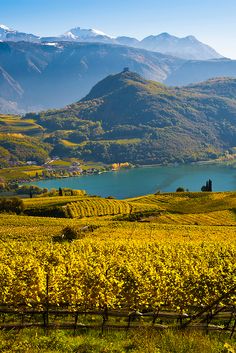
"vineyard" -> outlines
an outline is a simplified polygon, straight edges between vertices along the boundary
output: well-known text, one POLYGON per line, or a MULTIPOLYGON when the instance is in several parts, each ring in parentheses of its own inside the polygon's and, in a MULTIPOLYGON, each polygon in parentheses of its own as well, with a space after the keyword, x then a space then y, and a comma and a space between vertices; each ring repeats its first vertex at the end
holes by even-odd
POLYGON ((25 199, 24 198, 24 202, 26 209, 34 209, 51 206, 61 206, 65 205, 70 202, 74 202, 78 201, 83 197, 85 196, 85 191, 81 190, 77 190, 77 196, 61 196, 45 197, 41 197, 25 199))
MULTIPOLYGON (((108 233, 106 241, 99 240, 95 235, 90 235, 89 239, 75 241, 71 244, 28 243, 10 242, 1 249, 1 281, 0 303, 12 305, 31 305, 40 307, 45 301, 46 289, 46 278, 48 274, 50 283, 48 298, 50 304, 68 304, 85 309, 105 308, 118 309, 127 306, 131 309, 136 310, 152 309, 164 305, 172 308, 184 310, 189 306, 196 305, 208 305, 223 294, 229 291, 236 282, 236 265, 235 261, 236 253, 236 246, 230 242, 222 241, 219 245, 209 241, 201 242, 190 241, 186 243, 182 241, 172 240, 166 242, 151 240, 112 240, 108 233)), ((222 300, 222 304, 235 305, 236 295, 234 294, 222 300)))
POLYGON ((236 198, 235 193, 231 192, 213 193, 186 193, 172 193, 164 194, 148 195, 141 197, 130 199, 129 201, 133 204, 140 208, 140 205, 144 205, 153 208, 158 208, 166 211, 178 213, 183 214, 193 213, 197 214, 202 213, 207 213, 216 211, 229 210, 236 209, 236 198))
POLYGON ((234 193, 186 193, 164 194, 149 195, 137 198, 122 200, 117 200, 109 198, 103 198, 86 195, 86 192, 82 190, 76 190, 76 196, 68 196, 38 197, 31 199, 24 199, 25 214, 31 216, 74 218, 95 217, 121 215, 130 215, 131 217, 124 217, 123 220, 141 220, 160 224, 195 225, 236 225, 236 200, 234 193))
POLYGON ((71 203, 66 206, 66 214, 71 218, 81 218, 85 217, 104 216, 108 215, 129 214, 131 211, 131 207, 128 202, 109 199, 95 198, 84 198, 79 201, 71 203))
MULTIPOLYGON (((222 314, 227 323, 231 322, 229 329, 233 330, 236 299, 236 249, 235 198, 233 193, 199 195, 152 195, 141 198, 121 201, 88 196, 44 198, 23 201, 30 207, 46 205, 61 205, 66 208, 70 218, 37 217, 0 214, 0 305, 2 314, 7 310, 9 314, 4 316, 4 325, 10 325, 14 317, 13 326, 18 324, 16 312, 24 314, 26 326, 33 323, 26 318, 32 317, 31 311, 38 313, 39 325, 45 325, 43 318, 46 309, 52 311, 52 321, 57 311, 60 318, 65 314, 74 317, 76 313, 105 313, 126 313, 125 319, 113 319, 118 314, 111 315, 111 326, 115 320, 118 326, 128 325, 130 313, 140 313, 140 320, 148 321, 152 325, 153 315, 167 310, 178 321, 180 317, 190 319, 203 308, 213 308, 228 314, 222 314), (55 242, 54 238, 62 237, 65 227, 82 231, 83 237, 70 241, 55 242), (128 221, 119 216, 132 214, 141 211, 145 214, 141 221, 128 221), (207 198, 208 212, 204 212, 203 198, 207 198), (182 208, 183 213, 176 213, 177 207, 182 208), (145 216, 148 210, 155 213, 150 216, 145 216), (188 201, 190 213, 186 213, 188 201)), ((223 318, 216 314, 217 324, 223 323, 223 318)), ((164 321, 159 316, 156 325, 164 321)), ((73 319, 69 325, 75 325, 73 319)), ((63 319, 65 326, 68 319, 63 319)))

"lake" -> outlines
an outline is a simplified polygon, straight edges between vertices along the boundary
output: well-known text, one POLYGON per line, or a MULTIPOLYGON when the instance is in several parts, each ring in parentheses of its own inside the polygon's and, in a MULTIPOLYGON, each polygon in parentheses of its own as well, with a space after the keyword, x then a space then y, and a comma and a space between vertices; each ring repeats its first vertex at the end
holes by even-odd
POLYGON ((236 191, 236 169, 224 166, 214 165, 208 165, 192 165, 170 166, 157 166, 136 168, 114 172, 109 172, 97 175, 87 175, 69 178, 44 180, 32 183, 32 184, 50 189, 55 188, 62 188, 66 187, 74 189, 83 189, 92 195, 99 195, 103 197, 113 196, 119 199, 133 197, 157 192, 159 190, 162 192, 173 192, 179 187, 183 187, 189 189, 189 191, 201 191, 201 188, 209 178, 213 181, 213 191, 236 191))

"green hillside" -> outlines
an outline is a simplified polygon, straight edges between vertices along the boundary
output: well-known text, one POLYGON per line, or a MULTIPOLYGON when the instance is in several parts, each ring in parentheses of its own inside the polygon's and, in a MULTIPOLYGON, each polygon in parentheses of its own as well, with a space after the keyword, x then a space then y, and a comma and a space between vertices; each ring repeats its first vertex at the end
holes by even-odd
POLYGON ((211 80, 204 83, 183 88, 170 88, 162 84, 147 80, 136 74, 126 70, 119 74, 110 76, 98 83, 84 99, 63 109, 43 112, 38 115, 26 115, 27 119, 32 118, 45 128, 51 131, 46 141, 54 144, 54 152, 62 156, 69 153, 80 158, 111 163, 115 161, 120 162, 127 160, 134 163, 147 164, 177 162, 190 162, 215 158, 223 154, 226 150, 232 153, 235 146, 236 132, 236 102, 234 95, 236 80, 225 78, 211 80))
POLYGON ((49 154, 48 153, 50 149, 49 145, 43 143, 37 139, 24 136, 26 135, 4 134, 0 134, 0 166, 4 167, 13 163, 30 161, 34 161, 40 164, 44 162, 48 158, 49 154))
POLYGON ((226 77, 216 77, 218 78, 213 78, 201 83, 189 85, 187 88, 188 90, 191 89, 196 92, 197 91, 200 93, 215 95, 227 98, 230 98, 235 99, 236 95, 236 81, 234 78, 226 77))
POLYGON ((22 133, 28 135, 39 135, 43 133, 44 129, 40 125, 36 124, 34 120, 30 120, 22 119, 18 116, 6 115, 0 115, 0 133, 14 133, 18 134, 22 133))
POLYGON ((147 80, 136 74, 126 70, 116 75, 111 75, 97 84, 85 98, 78 102, 59 110, 51 110, 38 113, 28 113, 25 117, 9 116, 0 116, 0 130, 1 166, 8 166, 15 161, 37 160, 40 164, 47 156, 54 156, 75 158, 86 161, 101 162, 108 164, 127 161, 136 164, 150 164, 185 163, 214 159, 227 155, 231 160, 235 157, 236 137, 236 80, 228 78, 213 79, 196 85, 191 85, 183 88, 169 87, 159 83, 147 80))

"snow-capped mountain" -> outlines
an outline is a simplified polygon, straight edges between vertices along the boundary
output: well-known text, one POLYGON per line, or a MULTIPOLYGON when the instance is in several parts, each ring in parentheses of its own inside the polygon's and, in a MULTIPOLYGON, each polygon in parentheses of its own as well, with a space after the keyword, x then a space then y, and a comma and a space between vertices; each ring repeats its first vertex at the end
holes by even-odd
POLYGON ((11 31, 10 28, 2 24, 0 24, 0 32, 1 30, 6 31, 11 31))
POLYGON ((0 24, 0 40, 3 41, 12 41, 19 42, 17 41, 35 42, 39 42, 40 40, 40 38, 39 37, 35 35, 17 31, 18 30, 14 30, 2 24, 0 24))
POLYGON ((126 36, 121 36, 116 38, 99 30, 93 29, 86 29, 79 27, 74 28, 59 36, 49 37, 39 37, 33 34, 30 34, 11 29, 4 25, 0 25, 0 41, 13 41, 40 42, 45 44, 50 43, 66 41, 69 42, 79 42, 102 43, 122 45, 130 47, 138 48, 169 55, 189 60, 202 60, 219 59, 223 57, 209 46, 199 41, 193 36, 189 36, 181 38, 165 33, 149 36, 140 41, 138 39, 126 36))
POLYGON ((209 46, 199 41, 193 36, 189 36, 181 38, 165 33, 149 36, 140 41, 138 39, 126 36, 121 36, 116 38, 95 29, 83 29, 78 27, 70 30, 58 38, 58 40, 74 41, 79 42, 98 42, 122 45, 138 48, 170 55, 190 60, 202 60, 219 59, 223 57, 209 46))
POLYGON ((114 42, 114 38, 112 36, 108 35, 101 31, 94 29, 85 29, 78 27, 77 27, 70 30, 60 37, 62 39, 75 41, 82 42, 105 42, 112 43, 114 42))
POLYGON ((167 54, 186 59, 198 60, 202 60, 217 59, 222 58, 222 56, 209 46, 199 41, 193 36, 189 36, 182 38, 170 35, 169 33, 163 33, 156 36, 149 36, 145 38, 140 42, 139 47, 148 50, 153 51, 160 52, 164 54, 167 54))
POLYGON ((7 34, 12 32, 12 30, 6 26, 2 24, 0 24, 0 40, 6 40, 6 38, 7 34))

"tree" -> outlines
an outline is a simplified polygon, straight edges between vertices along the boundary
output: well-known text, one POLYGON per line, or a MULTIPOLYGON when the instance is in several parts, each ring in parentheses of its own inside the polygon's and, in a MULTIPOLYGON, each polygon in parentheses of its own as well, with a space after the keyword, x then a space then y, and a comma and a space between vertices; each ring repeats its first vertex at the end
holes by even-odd
POLYGON ((206 183, 206 185, 203 185, 201 189, 202 192, 212 192, 212 181, 210 178, 206 183))
POLYGON ((208 182, 209 190, 211 193, 212 191, 212 181, 210 178, 208 182))
POLYGON ((63 191, 61 187, 59 187, 59 196, 63 196, 63 191))
POLYGON ((178 187, 176 190, 176 192, 185 192, 185 189, 182 187, 178 187))

